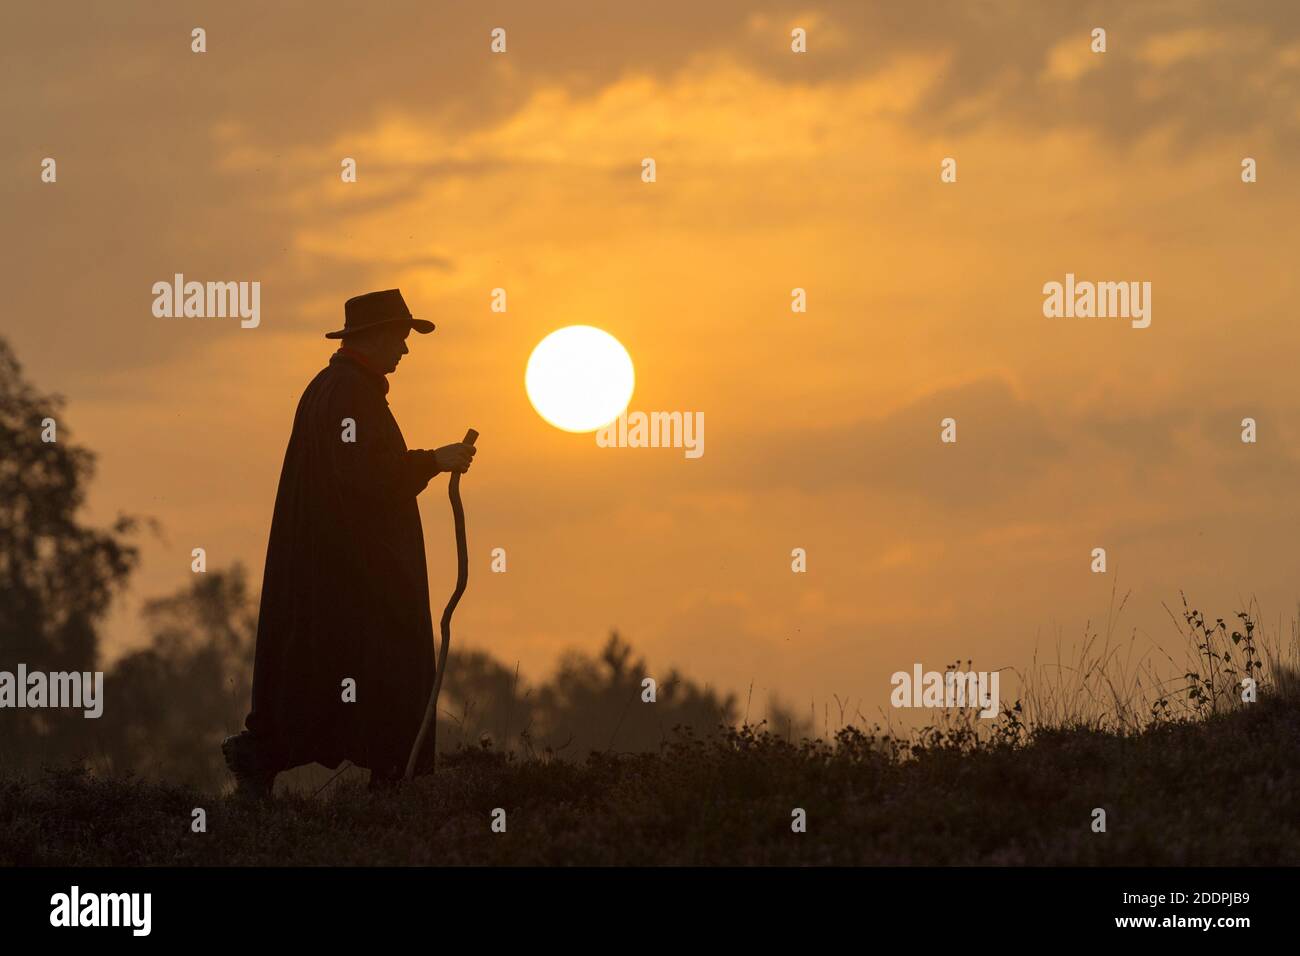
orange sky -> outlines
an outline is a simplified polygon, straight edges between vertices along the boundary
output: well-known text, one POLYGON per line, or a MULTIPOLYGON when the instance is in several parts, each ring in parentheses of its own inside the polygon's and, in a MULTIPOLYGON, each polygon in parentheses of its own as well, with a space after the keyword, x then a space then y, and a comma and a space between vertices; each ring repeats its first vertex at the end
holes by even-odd
MULTIPOLYGON (((278 472, 298 395, 327 358, 348 296, 399 285, 416 314, 438 322, 393 377, 390 402, 412 448, 446 444, 476 426, 481 450, 464 487, 474 562, 455 637, 541 677, 565 647, 597 649, 613 626, 662 669, 673 663, 701 681, 796 703, 847 695, 869 713, 887 700, 891 672, 971 657, 979 668, 1027 664, 1033 649, 1104 618, 1114 579, 1132 593, 1124 624, 1146 639, 1177 645, 1163 607, 1184 590, 1212 616, 1228 616, 1253 594, 1273 622, 1295 609, 1300 426, 1295 275, 1300 129, 1300 11, 1293 4, 1129 3, 291 4, 121 4, 9 10, 0 48, 6 308, 0 326, 39 387, 67 395, 66 434, 100 454, 89 517, 150 514, 163 524, 108 632, 111 652, 138 645, 137 603, 188 584, 191 547, 206 547, 211 567, 242 560, 259 580, 278 472), (529 408, 522 377, 530 349, 551 330, 581 322, 618 336, 637 365, 633 409, 704 411, 707 453, 605 448, 547 425, 529 408), (180 272, 190 279, 261 281, 262 324, 153 317, 151 284, 180 272), (1152 282, 1153 324, 1139 331, 1122 319, 1044 319, 1042 285, 1065 277, 1152 282), (1091 548, 1107 548, 1110 574, 1089 573, 1091 548), (940 419, 958 419, 957 445, 939 444, 940 419), (1242 417, 1259 420, 1259 444, 1239 441, 1242 417), (508 53, 489 53, 489 30, 507 28, 508 53), (491 548, 507 549, 509 572, 488 573, 491 548), (808 54, 789 52, 793 26, 808 29, 808 54), (808 574, 790 573, 791 548, 808 549, 808 574), (808 289, 808 314, 789 312, 793 287, 808 289), (43 157, 58 159, 58 184, 38 180, 43 157), (957 158, 958 183, 940 183, 939 162, 957 158), (358 160, 358 183, 340 182, 342 157, 358 160), (1089 52, 1094 26, 1108 29, 1108 52, 1089 52), (207 29, 208 53, 190 52, 192 27, 207 29), (493 288, 508 290, 509 312, 489 311, 493 288), (1240 182, 1245 156, 1258 160, 1259 182, 1240 182), (658 182, 640 182, 645 156, 656 158, 658 182)), ((449 511, 441 478, 422 499, 435 606, 455 579, 449 511)))

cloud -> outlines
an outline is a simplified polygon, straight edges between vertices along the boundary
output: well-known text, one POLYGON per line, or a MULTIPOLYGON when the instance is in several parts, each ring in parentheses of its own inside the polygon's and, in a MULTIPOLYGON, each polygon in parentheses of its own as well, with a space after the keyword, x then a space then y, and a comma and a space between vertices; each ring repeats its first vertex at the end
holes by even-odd
POLYGON ((932 391, 885 415, 827 427, 813 424, 766 434, 752 446, 744 467, 762 485, 796 487, 811 494, 833 487, 855 486, 881 493, 900 494, 922 499, 942 509, 985 508, 1034 480, 1047 466, 1061 458, 1064 448, 1044 416, 1002 379, 985 379, 932 391), (957 421, 957 443, 940 442, 941 422, 948 417, 957 421), (774 451, 788 453, 792 466, 784 469, 761 465, 774 451))

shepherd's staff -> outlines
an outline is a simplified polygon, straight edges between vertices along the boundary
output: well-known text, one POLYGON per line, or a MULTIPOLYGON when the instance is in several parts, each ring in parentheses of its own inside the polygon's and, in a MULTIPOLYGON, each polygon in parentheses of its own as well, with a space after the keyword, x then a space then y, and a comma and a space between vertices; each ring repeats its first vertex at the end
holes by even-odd
MULTIPOLYGON (((436 766, 436 709, 449 652, 451 617, 467 585, 468 561, 464 512, 459 489, 461 471, 453 471, 449 480, 448 492, 454 518, 457 553, 457 579, 456 586, 445 608, 440 622, 441 640, 441 649, 435 660, 435 673, 434 682, 420 729, 409 756, 405 772, 405 780, 413 779, 415 768, 427 733, 432 737, 433 757, 436 766)), ((471 428, 467 432, 462 444, 473 446, 478 436, 478 432, 471 428)))

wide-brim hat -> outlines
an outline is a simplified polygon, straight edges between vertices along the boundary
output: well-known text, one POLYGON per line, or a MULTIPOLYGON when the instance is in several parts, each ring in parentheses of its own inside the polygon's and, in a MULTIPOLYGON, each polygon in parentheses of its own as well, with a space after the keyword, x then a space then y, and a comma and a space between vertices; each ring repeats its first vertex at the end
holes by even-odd
POLYGON ((435 330, 435 324, 427 320, 414 318, 397 288, 355 296, 345 302, 345 324, 343 329, 327 333, 326 338, 339 339, 361 331, 390 324, 404 323, 423 335, 435 330))

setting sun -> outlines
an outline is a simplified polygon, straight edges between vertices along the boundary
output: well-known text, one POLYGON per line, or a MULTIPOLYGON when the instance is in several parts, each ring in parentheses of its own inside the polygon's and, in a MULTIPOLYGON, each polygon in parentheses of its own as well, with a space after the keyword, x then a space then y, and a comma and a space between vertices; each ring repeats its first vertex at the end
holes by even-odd
POLYGON ((577 433, 594 431, 617 418, 625 409, 633 393, 635 378, 632 360, 623 345, 607 332, 591 326, 580 325, 563 328, 548 335, 535 347, 528 361, 525 378, 526 391, 534 408, 543 419, 561 429, 577 433))

